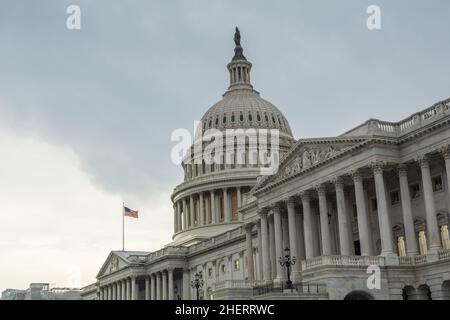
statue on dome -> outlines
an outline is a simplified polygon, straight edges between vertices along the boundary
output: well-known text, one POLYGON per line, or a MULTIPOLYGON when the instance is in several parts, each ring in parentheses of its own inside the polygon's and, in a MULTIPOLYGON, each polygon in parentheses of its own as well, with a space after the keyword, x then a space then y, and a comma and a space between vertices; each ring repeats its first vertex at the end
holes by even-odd
POLYGON ((235 29, 234 41, 236 45, 236 46, 240 46, 240 41, 241 39, 240 32, 237 26, 235 29))
POLYGON ((240 32, 237 26, 235 29, 234 41, 236 46, 235 47, 234 52, 235 50, 235 55, 233 58, 233 60, 246 60, 245 56, 243 54, 243 49, 241 46, 241 42, 240 44, 241 38, 240 32))

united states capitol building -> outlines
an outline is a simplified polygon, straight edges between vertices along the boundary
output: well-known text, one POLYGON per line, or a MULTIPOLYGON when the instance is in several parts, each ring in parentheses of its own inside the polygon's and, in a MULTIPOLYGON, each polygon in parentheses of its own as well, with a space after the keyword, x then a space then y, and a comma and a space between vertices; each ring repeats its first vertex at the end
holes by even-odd
POLYGON ((411 115, 398 122, 371 119, 335 137, 294 138, 288 121, 277 107, 262 98, 251 84, 251 62, 244 56, 237 30, 235 54, 228 66, 230 84, 222 99, 207 110, 201 120, 201 137, 212 128, 224 135, 230 129, 252 129, 258 137, 256 145, 249 142, 234 148, 234 161, 238 156, 244 160, 209 164, 202 159, 202 155, 192 151, 183 159, 184 180, 175 188, 171 197, 173 205, 173 241, 156 252, 112 251, 99 271, 96 283, 87 287, 82 294, 84 299, 121 300, 148 300, 197 299, 197 289, 190 286, 193 279, 201 277, 202 285, 198 292, 198 299, 403 299, 407 300, 450 299, 450 250, 449 227, 450 187, 450 99, 437 102, 426 108, 411 106, 411 115), (268 145, 268 156, 276 153, 279 164, 274 174, 262 174, 263 160, 253 164, 249 159, 268 145), (287 269, 278 261, 286 255, 297 262, 291 266, 289 277, 294 284, 287 290, 287 269), (260 139, 259 132, 278 132, 278 142, 276 146, 260 139))

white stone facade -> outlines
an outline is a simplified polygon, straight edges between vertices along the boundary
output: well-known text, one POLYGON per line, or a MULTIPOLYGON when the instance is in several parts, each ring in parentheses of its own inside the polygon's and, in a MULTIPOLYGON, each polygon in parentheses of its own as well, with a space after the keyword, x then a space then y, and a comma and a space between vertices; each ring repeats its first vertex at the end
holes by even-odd
MULTIPOLYGON (((399 122, 389 122, 371 119, 340 136, 294 140, 288 122, 277 108, 260 97, 250 84, 251 62, 237 59, 229 63, 230 86, 223 99, 206 113, 202 120, 202 132, 211 126, 223 131, 230 128, 280 129, 280 148, 281 162, 278 172, 274 175, 258 177, 258 165, 219 165, 191 164, 196 154, 184 160, 185 181, 175 188, 172 198, 174 205, 174 229, 173 242, 157 252, 112 252, 97 276, 97 298, 106 300, 145 299, 196 299, 196 292, 190 285, 195 273, 202 271, 204 284, 199 293, 201 299, 430 299, 450 299, 450 241, 448 237, 450 198, 450 100, 441 101, 399 122), (278 262, 286 247, 297 260, 291 270, 295 290, 285 291, 286 271, 278 262), (378 266, 380 271, 380 287, 370 289, 367 284, 369 266, 378 266)), ((243 153, 247 159, 252 150, 247 146, 243 153)))

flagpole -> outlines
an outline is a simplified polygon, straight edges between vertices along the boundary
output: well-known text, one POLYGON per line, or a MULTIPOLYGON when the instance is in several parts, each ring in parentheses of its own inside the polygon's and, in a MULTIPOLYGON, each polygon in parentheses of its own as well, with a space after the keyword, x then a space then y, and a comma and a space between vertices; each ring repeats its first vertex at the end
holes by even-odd
POLYGON ((124 201, 122 204, 122 251, 126 251, 124 249, 124 201))

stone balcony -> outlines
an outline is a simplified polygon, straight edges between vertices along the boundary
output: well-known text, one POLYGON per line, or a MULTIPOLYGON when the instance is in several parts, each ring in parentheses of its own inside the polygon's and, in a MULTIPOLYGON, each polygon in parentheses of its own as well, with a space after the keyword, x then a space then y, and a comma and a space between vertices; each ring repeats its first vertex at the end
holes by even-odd
POLYGON ((437 103, 432 106, 414 114, 398 122, 391 122, 375 119, 371 119, 359 126, 341 135, 343 136, 354 136, 375 135, 390 136, 388 137, 398 138, 420 129, 440 120, 450 115, 450 99, 445 100, 437 103))

